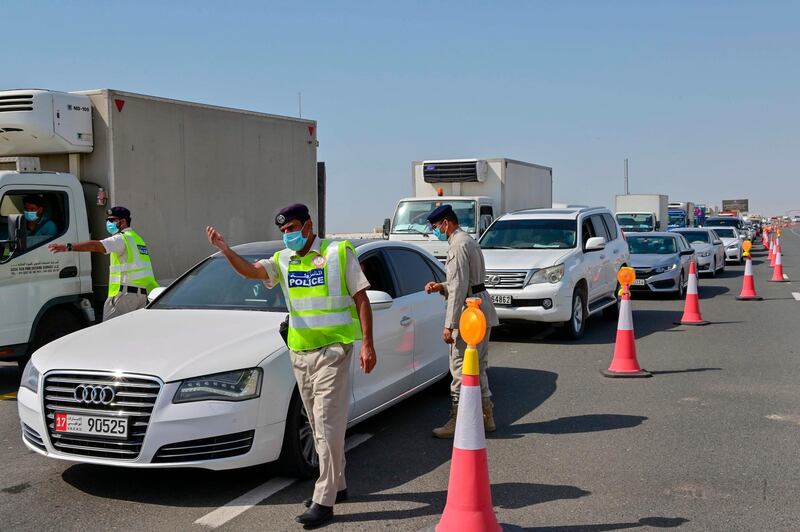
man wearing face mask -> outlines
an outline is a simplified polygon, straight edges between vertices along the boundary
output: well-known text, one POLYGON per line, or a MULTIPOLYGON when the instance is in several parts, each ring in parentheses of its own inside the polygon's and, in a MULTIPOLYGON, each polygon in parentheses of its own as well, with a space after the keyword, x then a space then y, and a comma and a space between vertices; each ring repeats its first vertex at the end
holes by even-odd
POLYGON ((47 247, 54 253, 67 252, 93 252, 109 255, 110 259, 108 297, 105 303, 103 313, 103 321, 146 307, 148 292, 158 286, 152 267, 147 244, 130 226, 132 214, 126 207, 116 206, 107 210, 106 229, 111 236, 102 240, 93 240, 79 243, 51 244, 47 247))
POLYGON ((54 236, 58 233, 58 228, 55 222, 49 218, 46 212, 44 199, 40 195, 31 194, 23 197, 24 215, 26 223, 26 233, 28 241, 28 245, 32 246, 42 242, 54 236))
POLYGON ((217 230, 212 227, 207 227, 207 235, 211 244, 222 252, 236 271, 245 278, 262 280, 268 289, 280 285, 286 299, 290 317, 287 342, 300 397, 307 413, 319 459, 320 476, 315 485, 313 497, 304 502, 308 510, 296 517, 296 521, 308 527, 318 526, 333 519, 333 505, 347 499, 344 444, 350 401, 350 368, 354 341, 361 339, 360 368, 369 374, 376 365, 376 355, 373 343, 371 307, 366 294, 369 284, 361 269, 353 247, 349 242, 323 240, 315 236, 308 208, 300 203, 283 208, 275 217, 275 223, 283 234, 283 241, 286 247, 269 258, 251 264, 231 249, 217 230))
POLYGON ((433 430, 433 435, 438 438, 453 438, 455 433, 457 409, 461 384, 461 372, 466 344, 458 333, 459 320, 467 298, 475 297, 481 300, 480 308, 486 317, 487 327, 485 338, 477 347, 479 357, 481 389, 485 432, 492 432, 496 430, 487 373, 488 363, 488 351, 491 328, 500 324, 490 296, 484 287, 485 269, 483 254, 476 240, 460 229, 458 218, 450 205, 445 204, 438 207, 429 214, 428 221, 433 228, 433 234, 440 240, 450 241, 445 267, 447 277, 445 283, 430 282, 424 287, 427 293, 441 293, 447 300, 447 305, 443 337, 443 341, 450 345, 451 395, 452 402, 449 419, 444 425, 433 430))

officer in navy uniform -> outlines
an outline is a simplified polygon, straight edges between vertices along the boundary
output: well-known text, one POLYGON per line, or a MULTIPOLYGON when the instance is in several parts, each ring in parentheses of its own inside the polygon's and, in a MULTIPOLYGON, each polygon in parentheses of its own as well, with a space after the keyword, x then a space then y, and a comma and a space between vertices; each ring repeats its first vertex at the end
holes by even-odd
POLYGON ((447 307, 443 335, 444 342, 450 345, 451 394, 452 402, 449 420, 443 426, 433 430, 433 435, 438 438, 453 438, 455 432, 457 408, 461 384, 461 371, 466 344, 458 333, 459 320, 467 298, 477 298, 481 299, 480 308, 486 317, 487 329, 485 339, 476 347, 479 355, 480 377, 485 432, 492 432, 496 430, 487 373, 488 363, 488 351, 491 328, 500 324, 490 296, 484 286, 485 271, 484 258, 478 242, 460 228, 457 216, 450 205, 446 204, 438 207, 428 215, 428 220, 436 237, 450 242, 445 267, 447 277, 445 283, 429 282, 425 288, 427 293, 440 293, 447 299, 447 307))

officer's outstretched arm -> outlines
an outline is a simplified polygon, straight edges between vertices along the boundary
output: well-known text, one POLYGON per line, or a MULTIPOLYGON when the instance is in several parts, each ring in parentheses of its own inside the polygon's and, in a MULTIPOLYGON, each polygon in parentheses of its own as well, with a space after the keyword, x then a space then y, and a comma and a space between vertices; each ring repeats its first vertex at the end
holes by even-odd
POLYGON ((207 229, 207 235, 210 243, 224 255, 231 265, 238 273, 246 278, 263 280, 267 280, 267 272, 259 263, 251 263, 239 255, 228 246, 223 237, 217 230, 209 226, 207 229))

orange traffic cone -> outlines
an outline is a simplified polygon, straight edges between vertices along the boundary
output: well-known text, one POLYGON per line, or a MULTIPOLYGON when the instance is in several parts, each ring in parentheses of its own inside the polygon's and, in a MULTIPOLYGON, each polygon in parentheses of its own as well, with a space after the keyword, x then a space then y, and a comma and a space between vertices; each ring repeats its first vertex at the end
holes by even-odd
POLYGON ((774 268, 774 262, 776 246, 776 242, 774 237, 773 235, 772 241, 769 247, 769 252, 768 257, 770 262, 769 266, 774 268))
POLYGON ((472 298, 467 301, 467 308, 462 314, 459 324, 459 331, 468 345, 464 355, 461 384, 446 506, 443 514, 436 528, 436 532, 489 532, 502 530, 493 511, 486 448, 477 350, 473 347, 480 343, 485 335, 486 325, 485 317, 479 308, 480 299, 472 298))
POLYGON ((623 290, 620 304, 619 315, 614 354, 609 369, 600 371, 605 377, 652 377, 651 373, 644 370, 639 366, 636 353, 631 304, 629 291, 623 290))
POLYGON ((736 297, 737 300, 754 301, 762 300, 763 298, 757 295, 755 288, 752 267, 752 261, 749 254, 746 259, 746 262, 742 288, 740 295, 736 297))
POLYGON ((696 265, 695 261, 691 261, 685 304, 684 313, 680 321, 675 323, 679 325, 706 325, 710 322, 703 320, 701 314, 699 304, 698 285, 696 265))
POLYGON ((772 268, 776 267, 775 266, 776 258, 777 253, 780 251, 780 239, 778 238, 777 237, 771 249, 771 257, 769 266, 772 268))
POLYGON ((773 271, 773 276, 770 280, 770 282, 789 282, 789 279, 785 276, 783 272, 782 261, 782 257, 781 250, 779 245, 776 245, 776 254, 775 265, 773 271))

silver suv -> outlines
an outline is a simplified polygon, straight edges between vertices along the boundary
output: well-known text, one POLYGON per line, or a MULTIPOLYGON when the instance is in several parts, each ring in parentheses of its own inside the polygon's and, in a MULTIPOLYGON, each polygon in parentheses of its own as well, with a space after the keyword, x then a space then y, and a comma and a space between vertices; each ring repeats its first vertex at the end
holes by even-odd
POLYGON ((498 218, 481 237, 480 244, 484 254, 487 272, 484 284, 491 295, 501 321, 516 321, 562 323, 565 336, 576 340, 584 334, 586 318, 590 315, 603 310, 606 317, 615 317, 618 310, 617 273, 620 267, 630 264, 628 246, 612 214, 607 208, 567 208, 563 209, 534 209, 511 212, 498 218))

